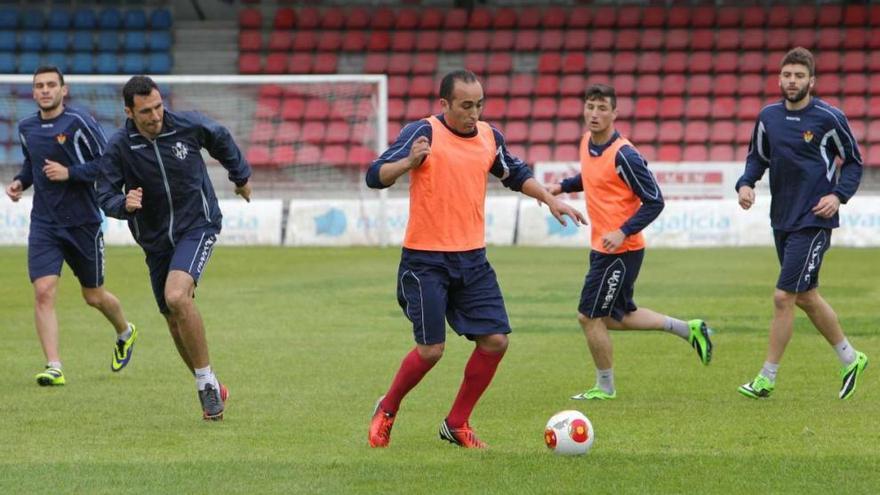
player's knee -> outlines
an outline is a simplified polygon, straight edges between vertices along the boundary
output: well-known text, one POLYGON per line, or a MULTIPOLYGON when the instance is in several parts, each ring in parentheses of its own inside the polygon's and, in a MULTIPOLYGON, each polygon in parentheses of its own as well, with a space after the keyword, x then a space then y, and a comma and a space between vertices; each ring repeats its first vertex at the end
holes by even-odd
POLYGON ((776 289, 773 297, 774 307, 778 310, 787 310, 793 308, 797 297, 796 294, 776 289))
POLYGON ((509 344, 509 340, 506 334, 493 334, 482 337, 478 342, 478 345, 484 350, 493 354, 502 353, 506 351, 509 344))
POLYGON ((102 304, 104 299, 104 295, 101 291, 93 290, 88 291, 83 291, 83 297, 86 303, 90 306, 96 308, 100 308, 102 304))
POLYGON ((815 307, 818 301, 818 295, 815 290, 811 290, 806 292, 798 294, 795 301, 798 307, 806 311, 807 311, 815 307))
POLYGON ((445 344, 441 343, 440 344, 422 345, 417 346, 417 351, 421 359, 426 362, 435 363, 439 361, 442 357, 445 349, 445 344))
POLYGON ((187 291, 174 289, 166 290, 164 295, 165 301, 169 309, 174 313, 176 313, 188 307, 192 301, 191 295, 187 291))
POLYGON ((579 312, 577 317, 578 321, 581 326, 581 327, 586 329, 587 325, 590 323, 591 319, 587 316, 582 313, 579 312))
POLYGON ((34 288, 35 300, 37 306, 45 306, 54 304, 54 302, 56 291, 55 286, 47 284, 35 284, 34 288))

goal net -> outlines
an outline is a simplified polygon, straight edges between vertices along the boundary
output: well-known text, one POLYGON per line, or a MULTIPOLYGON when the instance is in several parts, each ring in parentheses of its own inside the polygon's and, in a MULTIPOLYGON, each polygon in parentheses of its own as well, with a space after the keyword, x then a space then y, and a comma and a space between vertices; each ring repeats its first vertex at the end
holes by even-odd
MULTIPOLYGON (((176 111, 194 110, 205 114, 228 128, 253 167, 253 179, 266 194, 283 199, 293 196, 332 197, 349 197, 365 189, 363 176, 369 163, 387 147, 387 84, 385 75, 297 75, 291 76, 154 76, 167 107, 176 111)), ((22 160, 17 129, 17 121, 38 110, 32 97, 31 75, 0 76, 0 168, 6 180, 18 171, 22 160)), ((130 76, 85 76, 69 75, 64 78, 69 90, 68 104, 85 109, 98 119, 108 138, 125 122, 121 89, 130 76)), ((224 170, 204 152, 211 173, 224 176, 224 170)))

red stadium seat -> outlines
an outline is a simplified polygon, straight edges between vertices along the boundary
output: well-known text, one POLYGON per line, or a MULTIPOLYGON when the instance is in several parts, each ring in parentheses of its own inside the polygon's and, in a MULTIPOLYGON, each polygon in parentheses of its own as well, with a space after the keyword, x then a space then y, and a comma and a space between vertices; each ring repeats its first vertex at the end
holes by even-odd
POLYGON ((665 96, 683 96, 687 89, 687 79, 685 75, 681 74, 669 74, 663 77, 661 88, 661 94, 665 96))
POLYGON ((415 121, 426 117, 430 115, 432 111, 432 101, 428 99, 417 98, 413 98, 408 101, 405 117, 406 121, 415 121))
POLYGON ((666 25, 666 10, 664 7, 656 6, 649 6, 644 8, 643 14, 641 18, 641 26, 647 28, 660 28, 666 25))
POLYGON ((717 12, 715 25, 722 28, 735 28, 739 27, 742 13, 741 9, 737 7, 720 7, 717 12))
POLYGON ((517 11, 512 8, 500 8, 495 11, 492 20, 492 28, 496 30, 505 29, 512 29, 518 26, 517 11))
POLYGON ((419 29, 441 29, 445 20, 444 10, 438 8, 428 7, 420 10, 419 21, 419 29))
POLYGON ((384 52, 390 50, 390 36, 388 32, 384 31, 375 31, 370 34, 367 43, 367 50, 370 52, 384 52))
POLYGON ((484 93, 487 98, 504 97, 510 94, 511 86, 510 77, 505 74, 489 75, 484 81, 483 86, 484 93))
POLYGON ((325 141, 330 144, 341 144, 348 143, 350 140, 351 129, 348 123, 343 121, 333 121, 328 124, 326 130, 325 141))
POLYGON ((715 119, 732 119, 735 115, 737 106, 736 99, 729 97, 717 97, 712 102, 712 117, 715 119))
POLYGON ((521 144, 529 141, 528 123, 525 121, 508 121, 503 130, 503 134, 505 138, 505 142, 508 144, 521 144))
POLYGON ((449 30, 462 30, 467 28, 468 24, 468 19, 467 10, 459 8, 455 8, 448 11, 445 17, 443 27, 444 31, 449 30))
MULTIPOLYGON (((664 37, 664 45, 667 50, 676 50, 697 49, 691 45, 691 32, 684 29, 671 29, 667 31, 665 31, 664 37)), ((710 46, 714 44, 714 36, 710 40, 710 46)))
POLYGON ((383 53, 368 53, 366 56, 363 69, 365 73, 372 74, 379 74, 387 72, 388 62, 388 56, 383 53))
POLYGON ((826 26, 825 28, 820 29, 817 38, 817 47, 820 51, 827 50, 836 50, 841 47, 844 36, 840 29, 836 27, 831 28, 826 26))
MULTIPOLYGON (((395 21, 395 30, 410 30, 418 28, 420 23, 420 11, 412 8, 398 9, 395 21)), ((374 29, 388 29, 386 28, 376 28, 374 25, 374 29)))
POLYGON ((767 31, 765 47, 768 50, 787 50, 790 46, 789 38, 791 37, 788 29, 772 29, 767 31))
MULTIPOLYGON (((347 33, 343 36, 341 31, 324 30, 320 32, 316 49, 321 52, 338 52, 342 47, 344 38, 347 38, 351 34, 358 34, 362 32, 347 33)), ((365 34, 363 38, 364 44, 366 41, 365 34)))
POLYGON ((510 94, 514 96, 531 96, 534 92, 535 77, 530 73, 519 73, 512 76, 510 83, 510 94))
POLYGON ((472 10, 467 25, 468 29, 488 29, 492 27, 492 12, 486 8, 477 7, 472 10))
POLYGON ((640 26, 642 10, 640 7, 634 6, 623 6, 618 9, 616 27, 628 29, 636 28, 640 26))
POLYGON ((660 100, 659 108, 658 112, 660 119, 680 119, 684 114, 684 100, 680 97, 675 96, 673 97, 667 97, 660 100))
POLYGON ((880 144, 880 120, 871 120, 864 135, 863 140, 866 141, 872 145, 880 144))
POLYGON ((616 38, 615 46, 616 50, 625 51, 638 49, 640 45, 640 38, 638 30, 628 29, 618 31, 616 38))
POLYGON ((764 82, 764 77, 756 74, 746 74, 740 76, 737 84, 736 85, 736 89, 739 95, 746 96, 758 96, 763 94, 764 82))
POLYGON ((570 120, 557 122, 555 136, 556 142, 561 143, 579 143, 582 134, 580 121, 570 120))
POLYGON ((685 147, 682 156, 682 160, 688 162, 702 162, 707 161, 709 157, 708 150, 704 144, 700 144, 698 145, 689 145, 685 147))
POLYGON ((321 25, 321 19, 322 17, 320 11, 316 8, 310 7, 306 7, 300 9, 297 13, 297 18, 296 27, 299 29, 318 29, 321 25))
POLYGON ((400 121, 389 121, 387 129, 388 144, 392 143, 399 135, 402 129, 402 125, 400 121))
POLYGON ((258 51, 262 49, 263 40, 262 39, 262 33, 257 30, 242 30, 239 35, 239 50, 243 52, 250 51, 258 51))
POLYGON ((708 160, 715 162, 726 162, 735 161, 736 159, 735 151, 733 146, 728 144, 717 144, 710 147, 708 160))
POLYGON ((331 110, 330 103, 326 100, 322 98, 310 98, 305 101, 305 116, 307 116, 309 120, 327 120, 331 115, 331 110))
MULTIPOLYGON (((432 96, 434 93, 435 87, 433 77, 429 76, 414 76, 408 84, 409 86, 409 96, 426 98, 432 96)), ((403 79, 407 79, 405 75, 403 79)))
MULTIPOLYGON (((559 110, 559 118, 564 119, 569 119, 578 120, 583 118, 583 112, 584 104, 581 97, 564 97, 559 102, 558 108, 559 110)), ((626 98, 618 98, 618 111, 624 110, 621 107, 626 98)))
POLYGON ((639 56, 637 68, 640 73, 645 74, 657 74, 664 70, 662 53, 658 52, 641 52, 639 56))
MULTIPOLYGON (((364 7, 352 7, 347 13, 345 17, 345 23, 344 27, 346 31, 353 30, 363 30, 369 28, 371 23, 371 14, 372 10, 364 7)), ((393 21, 391 25, 393 26, 393 21)))
POLYGON ((632 140, 636 143, 651 143, 657 140, 658 136, 658 127, 655 121, 651 120, 646 120, 642 121, 638 121, 636 125, 632 129, 632 140))
POLYGON ((391 34, 390 49, 395 52, 409 52, 414 50, 416 43, 417 33, 420 34, 420 32, 414 31, 398 31, 391 34))
MULTIPOLYGON (((444 31, 440 38, 440 51, 445 52, 460 52, 466 49, 466 43, 469 46, 471 42, 471 38, 465 39, 464 31, 444 31)), ((487 46, 489 41, 485 40, 487 46)), ((481 49, 485 51, 485 46, 481 49)))
POLYGON ((865 52, 859 51, 849 51, 844 54, 841 64, 841 68, 844 73, 863 73, 866 69, 868 64, 865 52))
POLYGON ((317 31, 297 31, 293 37, 292 49, 295 51, 314 51, 317 46, 318 36, 317 31))
POLYGON ((569 16, 567 9, 560 7, 553 6, 545 8, 541 20, 541 26, 545 29, 559 29, 565 27, 567 21, 569 16))
POLYGON ((573 145, 557 144, 554 150, 553 155, 553 161, 579 161, 579 146, 573 145))
POLYGON ((642 97, 637 100, 635 108, 634 117, 641 120, 652 119, 656 119, 659 107, 659 102, 657 98, 653 97, 642 97))
POLYGON ((666 15, 666 26, 670 28, 686 28, 690 26, 691 16, 691 8, 679 6, 675 6, 667 10, 666 15))
POLYGON ((590 36, 589 45, 591 50, 611 50, 615 48, 614 43, 614 33, 612 30, 604 29, 598 29, 590 32, 590 36))
POLYGON ((648 29, 641 32, 640 36, 637 37, 638 43, 637 48, 645 50, 661 50, 666 45, 665 31, 658 29, 648 29))
POLYGON ((716 6, 701 5, 693 8, 690 25, 695 28, 711 28, 716 26, 716 6))
POLYGON ((275 128, 273 122, 257 120, 251 130, 250 141, 251 144, 265 144, 272 140, 275 128))
POLYGON ((242 53, 239 57, 239 73, 244 74, 258 74, 262 72, 262 63, 260 55, 253 53, 242 53))
POLYGON ((711 50, 715 50, 716 40, 715 32, 713 30, 705 29, 698 29, 690 32, 690 41, 688 45, 682 49, 688 49, 694 51, 711 50))
POLYGON ((281 122, 275 130, 273 141, 277 144, 291 144, 301 139, 302 131, 301 125, 299 121, 286 121, 281 122))
POLYGON ((565 11, 565 16, 567 20, 566 24, 569 28, 582 29, 589 27, 592 22, 592 10, 587 7, 574 7, 565 11))
MULTIPOLYGON (((615 67, 615 58, 611 53, 595 51, 590 53, 588 61, 588 66, 590 70, 590 74, 606 74, 611 72, 615 67)), ((634 58, 631 53, 627 55, 634 60, 634 58)), ((539 71, 540 69, 540 58, 539 60, 539 71)))
POLYGON ((238 16, 240 28, 249 29, 261 29, 262 25, 262 16, 259 10, 251 8, 247 8, 240 11, 238 16))
POLYGON ((842 90, 845 95, 865 95, 869 93, 868 84, 868 77, 861 73, 850 73, 844 76, 842 86, 842 90))
POLYGON ((533 145, 528 148, 528 162, 533 163, 541 161, 547 161, 551 160, 552 156, 551 150, 548 145, 533 145))
POLYGON ((846 30, 846 34, 842 43, 843 50, 859 50, 863 49, 867 46, 869 37, 868 32, 864 28, 856 27, 848 27, 846 30))
POLYGON ((342 10, 337 7, 329 7, 324 9, 323 15, 319 15, 320 19, 320 25, 322 29, 338 30, 345 27, 345 16, 342 10))
POLYGON ((285 120, 301 120, 305 114, 305 101, 301 98, 287 98, 282 102, 281 113, 281 117, 285 120))
POLYGON ((541 51, 558 51, 562 49, 564 38, 564 31, 552 29, 541 31, 539 42, 539 47, 541 51))
POLYGON ((763 75, 765 62, 764 60, 765 56, 763 52, 759 51, 752 51, 748 52, 741 52, 739 57, 738 68, 738 73, 751 73, 763 75))
POLYGON ((421 30, 416 38, 416 50, 423 52, 435 52, 440 49, 440 31, 421 30))
POLYGON ((368 167, 373 160, 378 156, 375 150, 361 146, 353 146, 348 149, 346 162, 352 166, 359 166, 363 168, 368 167))
POLYGON ((531 118, 536 119, 553 119, 557 117, 557 103, 555 98, 549 97, 541 97, 534 100, 532 107, 532 113, 531 118))
POLYGON ((682 157, 681 151, 681 147, 677 144, 669 145, 671 144, 665 144, 667 145, 662 145, 658 148, 656 160, 662 162, 680 162, 682 157))
POLYGON ((563 41, 563 48, 567 51, 585 50, 589 46, 588 35, 588 31, 568 31, 563 41))
POLYGON ((487 68, 488 73, 492 74, 507 73, 511 72, 513 67, 513 59, 511 53, 492 53, 488 59, 487 68))
MULTIPOLYGON (((583 96, 586 86, 584 78, 582 75, 565 75, 559 81, 559 92, 563 97, 572 96, 583 96)), ((542 78, 548 76, 539 76, 539 87, 541 86, 540 82, 542 78)))
POLYGON ((496 31, 491 38, 489 47, 490 51, 509 51, 513 50, 516 36, 515 32, 508 30, 504 31, 496 31))
POLYGON ((786 28, 790 26, 792 22, 791 15, 791 11, 788 5, 772 5, 769 9, 766 19, 767 19, 767 26, 771 28, 786 28))
POLYGON ((844 99, 841 109, 848 119, 860 119, 865 117, 867 113, 866 105, 867 103, 865 96, 849 96, 844 99))
POLYGON ((517 27, 522 30, 536 29, 541 27, 543 18, 542 9, 536 5, 532 7, 525 7, 519 10, 517 16, 517 27))
POLYGON ((805 29, 797 29, 790 31, 789 44, 790 42, 791 47, 797 46, 812 47, 816 44, 816 31, 813 29, 805 29))
POLYGON ((688 144, 706 143, 710 141, 709 124, 705 121, 688 121, 684 129, 684 142, 688 144))
POLYGON ((691 96, 688 100, 685 108, 685 112, 688 119, 706 119, 710 116, 711 104, 709 99, 705 97, 697 97, 691 96))
POLYGON ((364 52, 367 47, 369 36, 365 31, 348 31, 342 38, 342 43, 341 50, 347 52, 364 52))
POLYGON ((755 126, 755 122, 744 122, 740 121, 737 125, 735 140, 737 145, 741 145, 746 144, 746 145, 750 142, 753 130, 755 126))
POLYGON ((514 97, 507 100, 506 117, 512 119, 519 119, 524 120, 530 118, 531 114, 531 98, 514 97))
POLYGON ((747 28, 760 28, 764 26, 766 14, 764 7, 760 6, 749 6, 744 8, 742 15, 742 27, 747 28))
POLYGON ((653 162, 657 160, 657 148, 651 143, 646 143, 642 144, 638 144, 637 147, 638 151, 647 162, 649 163, 653 162))
MULTIPOLYGON (((880 70, 880 52, 874 52, 870 53, 867 62, 867 69, 870 74, 877 74, 880 70)), ((872 75, 870 87, 874 93, 880 93, 880 84, 874 84, 874 80, 872 75)), ((875 82, 880 83, 880 80, 875 82)))
POLYGON ((688 53, 684 52, 670 52, 665 55, 663 66, 664 66, 664 72, 668 74, 672 73, 677 74, 688 72, 689 68, 688 57, 688 53))
POLYGON ((864 5, 847 5, 843 15, 843 24, 848 27, 860 27, 864 26, 866 21, 869 17, 868 8, 864 5))
POLYGON ((271 163, 271 156, 269 148, 264 145, 252 145, 247 149, 246 157, 249 164, 258 168, 268 168, 271 163))
POLYGON ((690 72, 693 74, 708 73, 713 71, 713 58, 711 52, 702 51, 700 52, 695 52, 691 53, 689 61, 690 65, 690 72))
POLYGON ((437 53, 418 53, 413 57, 411 70, 413 74, 417 75, 434 74, 437 68, 437 53))
POLYGON ((614 7, 605 6, 603 7, 599 7, 595 10, 592 21, 593 28, 608 29, 618 27, 617 22, 617 9, 614 7))
POLYGON ((533 143, 545 144, 554 142, 554 129, 552 121, 537 121, 531 123, 529 131, 530 135, 530 142, 533 143))
POLYGON ((804 5, 798 5, 794 8, 792 18, 792 26, 796 28, 806 28, 815 27, 817 15, 815 7, 812 5, 806 4, 804 5))
MULTIPOLYGON (((613 72, 619 74, 632 74, 637 70, 638 64, 638 56, 636 52, 617 52, 613 54, 609 53, 609 57, 613 56, 613 61, 609 58, 610 67, 613 72)), ((591 64, 590 67, 591 73, 600 71, 600 64, 595 65, 591 64)))
POLYGON ((342 166, 346 165, 347 153, 345 146, 337 145, 330 145, 323 148, 321 158, 321 162, 335 166, 342 166))
POLYGON ((697 75, 691 75, 689 79, 688 90, 688 94, 696 96, 702 96, 710 94, 712 89, 712 80, 711 76, 704 74, 697 75))
MULTIPOLYGON (((616 120, 614 124, 616 131, 620 133, 620 135, 626 137, 631 135, 633 127, 632 122, 636 122, 638 121, 622 120, 616 120)), ((639 121, 642 122, 649 122, 647 121, 639 121)))
MULTIPOLYGON (((535 94, 538 96, 552 96, 561 93, 559 76, 542 74, 538 76, 535 85, 535 94)), ((565 76, 565 78, 571 77, 573 76, 565 76)))
MULTIPOLYGON (((382 7, 368 10, 370 13, 369 18, 369 27, 374 30, 389 30, 395 27, 396 21, 395 11, 386 7, 382 7)), ((349 19, 353 19, 357 14, 354 8, 349 15, 349 19)))
POLYGON ((272 97, 268 98, 258 98, 255 114, 255 118, 269 120, 277 118, 278 114, 278 109, 280 105, 280 100, 277 98, 272 97))
POLYGON ((738 77, 734 74, 719 74, 714 79, 712 85, 712 92, 713 96, 733 96, 736 92, 738 88, 737 87, 738 77))
POLYGON ((290 30, 296 25, 296 16, 295 11, 291 8, 280 8, 276 10, 273 22, 274 29, 285 30, 290 30))
POLYGON ((711 129, 708 134, 709 141, 713 143, 731 144, 735 142, 736 138, 736 126, 733 121, 725 120, 719 120, 712 123, 711 129))
POLYGON ((754 96, 756 97, 741 97, 738 102, 738 106, 736 112, 736 117, 741 120, 754 121, 758 116, 760 111, 765 105, 763 101, 760 97, 754 96))
POLYGON ((738 62, 738 54, 733 51, 728 51, 726 52, 717 52, 714 57, 713 63, 713 67, 716 73, 732 73, 737 72, 738 68, 737 66, 738 62))
MULTIPOLYGON (((270 74, 281 74, 289 72, 293 72, 288 69, 288 59, 286 53, 278 52, 270 53, 267 57, 264 72, 270 74)), ((296 71, 299 73, 309 73, 310 70, 310 66, 301 71, 296 71)))
POLYGON ((640 96, 648 96, 659 95, 661 88, 661 81, 660 76, 651 74, 653 75, 643 75, 639 77, 636 87, 636 94, 640 96))
POLYGON ((464 67, 469 70, 477 74, 483 74, 486 70, 486 55, 483 53, 466 53, 464 60, 464 67))
POLYGON ((839 52, 835 51, 825 51, 818 54, 816 58, 816 72, 821 73, 836 72, 840 70, 841 62, 841 58, 839 52))
POLYGON ((538 50, 540 37, 540 32, 536 30, 518 30, 515 39, 514 50, 518 52, 533 52, 538 50))
POLYGON ((860 119, 854 120, 849 120, 849 124, 851 132, 857 143, 864 143, 867 130, 864 120, 860 119))
POLYGON ((748 29, 743 31, 740 40, 740 47, 744 50, 764 50, 767 43, 765 36, 765 31, 761 29, 748 29))
POLYGON ((563 74, 581 74, 585 73, 586 67, 586 56, 581 52, 569 52, 562 58, 561 69, 563 74))
POLYGON ((821 5, 817 15, 818 25, 821 27, 841 26, 844 16, 843 6, 839 5, 821 5))
POLYGON ((880 145, 875 145, 870 147, 865 155, 865 165, 873 167, 880 167, 880 145))
POLYGON ((627 96, 631 96, 635 95, 636 82, 634 76, 629 74, 619 74, 614 76, 612 85, 615 89, 616 95, 627 96))
POLYGON ((408 53, 392 53, 388 60, 387 72, 394 75, 401 74, 406 74, 410 72, 410 69, 414 68, 413 57, 408 53))
POLYGON ((506 99, 498 98, 491 98, 486 100, 481 118, 484 120, 492 122, 500 120, 504 118, 506 111, 506 99))
POLYGON ((716 31, 715 50, 737 50, 740 46, 740 33, 738 29, 721 29, 721 30, 716 31))
MULTIPOLYGON (((562 61, 559 53, 544 53, 539 56, 537 69, 539 73, 545 74, 550 73, 558 73, 560 70, 562 61)), ((592 62, 591 67, 592 69, 592 62)))
POLYGON ((313 58, 314 64, 311 71, 316 74, 331 74, 336 73, 338 60, 336 53, 321 53, 313 58))

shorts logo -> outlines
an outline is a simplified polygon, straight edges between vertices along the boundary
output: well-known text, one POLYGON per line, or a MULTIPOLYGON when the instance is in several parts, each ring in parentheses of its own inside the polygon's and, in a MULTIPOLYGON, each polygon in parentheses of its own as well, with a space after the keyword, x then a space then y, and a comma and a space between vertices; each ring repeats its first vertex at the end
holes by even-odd
POLYGON ((621 274, 621 270, 614 270, 606 281, 608 288, 604 297, 601 308, 603 311, 608 309, 615 298, 616 292, 620 284, 621 274))
POLYGON ((212 235, 212 236, 205 240, 204 246, 200 255, 198 264, 196 270, 197 273, 201 273, 208 258, 210 254, 212 246, 216 241, 216 237, 212 235))
POLYGON ((172 146, 172 151, 176 157, 180 160, 184 160, 188 155, 188 151, 185 145, 179 141, 172 146))
POLYGON ((806 272, 804 276, 804 283, 809 284, 811 280, 811 274, 817 267, 823 246, 823 242, 817 242, 813 250, 811 251, 810 256, 808 263, 806 272))
POLYGON ((814 136, 814 134, 810 131, 808 130, 803 133, 803 137, 805 141, 805 142, 810 143, 812 140, 814 136))

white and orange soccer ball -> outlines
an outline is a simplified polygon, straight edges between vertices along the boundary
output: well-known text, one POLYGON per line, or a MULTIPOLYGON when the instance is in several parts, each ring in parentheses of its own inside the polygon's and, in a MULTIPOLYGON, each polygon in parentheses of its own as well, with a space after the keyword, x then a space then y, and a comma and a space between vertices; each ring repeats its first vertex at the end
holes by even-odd
POLYGON ((545 445, 557 454, 564 455, 582 455, 588 453, 594 443, 594 431, 591 421, 582 413, 575 410, 566 410, 553 415, 546 424, 544 435, 545 445))

